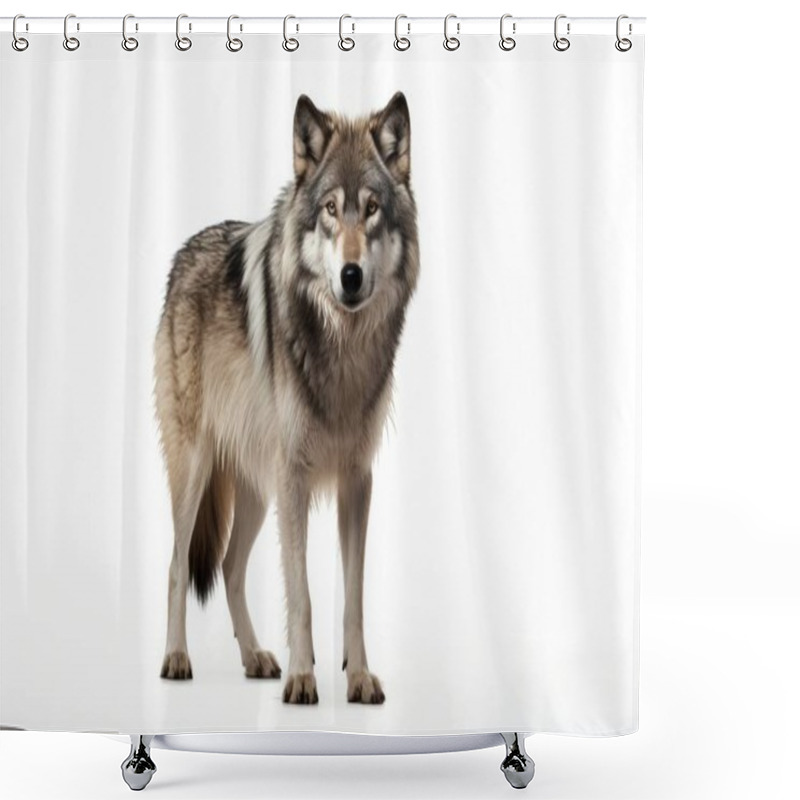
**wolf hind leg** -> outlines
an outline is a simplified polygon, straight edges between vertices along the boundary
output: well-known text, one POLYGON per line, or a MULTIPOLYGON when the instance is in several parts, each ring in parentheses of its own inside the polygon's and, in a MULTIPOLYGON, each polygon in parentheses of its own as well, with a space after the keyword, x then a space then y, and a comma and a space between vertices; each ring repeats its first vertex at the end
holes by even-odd
POLYGON ((183 680, 192 678, 192 670, 189 658, 186 637, 186 601, 189 579, 189 551, 199 506, 212 471, 212 458, 208 448, 198 445, 185 448, 181 458, 172 460, 168 467, 172 500, 174 535, 173 553, 169 571, 168 624, 166 650, 161 671, 162 678, 183 680))
POLYGON ((234 630, 240 649, 242 662, 247 677, 260 678, 280 678, 281 669, 274 655, 269 651, 261 650, 253 628, 247 605, 245 589, 247 564, 253 544, 263 524, 267 506, 265 499, 246 481, 240 478, 236 481, 233 525, 227 550, 222 566, 228 603, 234 630))

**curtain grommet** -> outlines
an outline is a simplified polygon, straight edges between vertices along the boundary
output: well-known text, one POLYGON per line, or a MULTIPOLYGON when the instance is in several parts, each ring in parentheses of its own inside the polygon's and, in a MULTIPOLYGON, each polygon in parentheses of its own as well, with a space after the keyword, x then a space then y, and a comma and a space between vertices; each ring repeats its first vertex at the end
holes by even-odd
MULTIPOLYGON (((289 20, 297 19, 292 15, 288 15, 284 17, 283 28, 283 39, 282 46, 285 51, 289 52, 293 52, 298 49, 300 44, 298 39, 287 35, 288 29, 288 24, 289 20)), ((299 24, 296 29, 299 31, 299 24)))
MULTIPOLYGON (((555 17, 554 24, 554 40, 553 45, 556 50, 560 52, 564 52, 569 49, 571 42, 566 36, 560 36, 558 29, 559 20, 568 18, 565 14, 560 14, 555 17)), ((566 30, 567 37, 570 33, 570 23, 567 21, 566 30)))
MULTIPOLYGON (((349 36, 345 37, 343 34, 343 24, 345 19, 352 19, 351 15, 345 14, 339 18, 339 38, 338 47, 343 51, 347 52, 352 50, 355 46, 355 40, 349 36)), ((355 26, 353 22, 351 32, 355 32, 355 26)))
MULTIPOLYGON (((79 48, 80 44, 80 40, 76 37, 69 35, 68 26, 69 19, 77 18, 75 14, 70 13, 65 16, 64 21, 64 34, 63 47, 68 51, 73 52, 79 48)), ((79 24, 76 24, 76 30, 79 30, 79 24)))
MULTIPOLYGON (((234 19, 239 19, 238 15, 229 15, 227 22, 227 28, 226 33, 227 37, 226 46, 229 52, 239 52, 243 47, 243 41, 239 38, 231 36, 231 24, 234 19)), ((240 30, 241 32, 241 25, 240 30)))
MULTIPOLYGON (((516 45, 516 40, 511 36, 505 36, 504 26, 505 20, 513 18, 511 14, 503 14, 500 19, 500 37, 499 46, 502 50, 507 52, 513 50, 516 45)), ((512 33, 516 33, 516 24, 512 22, 512 33)))
MULTIPOLYGON (((399 23, 400 19, 407 19, 406 15, 402 14, 396 16, 394 30, 395 35, 394 44, 395 49, 402 52, 407 50, 411 47, 411 42, 408 36, 401 37, 399 34, 399 23)), ((410 23, 407 23, 407 34, 410 34, 410 23)))
MULTIPOLYGON (((122 28, 122 40, 121 44, 122 48, 128 52, 135 51, 139 45, 138 39, 127 34, 127 23, 129 19, 133 19, 135 15, 127 14, 123 17, 122 28)), ((136 28, 138 31, 138 24, 136 28)))
MULTIPOLYGON (((189 50, 192 46, 192 41, 189 37, 181 35, 180 28, 180 20, 188 18, 188 14, 183 14, 179 14, 176 19, 176 38, 175 45, 177 49, 183 52, 189 50)), ((188 28, 191 32, 191 23, 188 28)))
POLYGON ((23 19, 26 17, 20 13, 13 17, 12 30, 12 48, 18 52, 23 52, 29 47, 29 41, 25 38, 18 35, 17 28, 17 23, 19 19, 23 19))
POLYGON ((448 30, 449 19, 457 19, 456 14, 447 14, 444 20, 444 38, 443 45, 446 50, 452 52, 458 49, 461 43, 458 35, 460 32, 460 22, 456 21, 456 36, 450 36, 448 30))

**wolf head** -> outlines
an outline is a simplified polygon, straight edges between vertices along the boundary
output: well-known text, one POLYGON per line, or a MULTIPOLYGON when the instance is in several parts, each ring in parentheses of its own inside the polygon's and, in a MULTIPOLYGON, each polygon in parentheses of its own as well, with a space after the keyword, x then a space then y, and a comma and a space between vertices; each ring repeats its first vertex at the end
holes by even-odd
POLYGON ((302 265, 311 275, 317 294, 344 313, 360 311, 381 295, 396 294, 400 287, 407 298, 416 279, 416 209, 410 186, 410 117, 405 95, 398 91, 383 109, 361 118, 349 119, 333 112, 321 112, 305 94, 297 102, 294 120, 295 207, 300 217, 298 228, 302 265))

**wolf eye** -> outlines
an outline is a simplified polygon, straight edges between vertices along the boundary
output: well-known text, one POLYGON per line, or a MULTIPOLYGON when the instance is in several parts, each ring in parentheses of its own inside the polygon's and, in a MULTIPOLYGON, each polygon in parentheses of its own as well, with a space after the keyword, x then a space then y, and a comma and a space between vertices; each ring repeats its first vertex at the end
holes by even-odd
POLYGON ((331 216, 335 216, 336 212, 336 206, 335 202, 331 200, 326 204, 326 208, 328 212, 331 216))
POLYGON ((366 216, 368 217, 373 215, 377 212, 378 208, 378 204, 374 200, 370 200, 366 207, 366 216))

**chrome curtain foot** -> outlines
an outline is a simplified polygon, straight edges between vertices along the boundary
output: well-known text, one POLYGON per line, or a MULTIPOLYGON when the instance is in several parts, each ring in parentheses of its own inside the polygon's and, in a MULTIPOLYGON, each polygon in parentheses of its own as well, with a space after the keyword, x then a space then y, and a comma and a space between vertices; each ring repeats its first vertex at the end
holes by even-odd
POLYGON ((139 735, 131 734, 131 749, 129 755, 122 763, 121 767, 123 779, 132 790, 137 791, 144 789, 149 783, 157 768, 150 756, 150 743, 154 737, 150 735, 139 735))
POLYGON ((510 785, 517 789, 524 789, 534 777, 535 764, 525 750, 524 741, 524 736, 518 733, 501 733, 506 746, 506 756, 500 767, 510 785))

